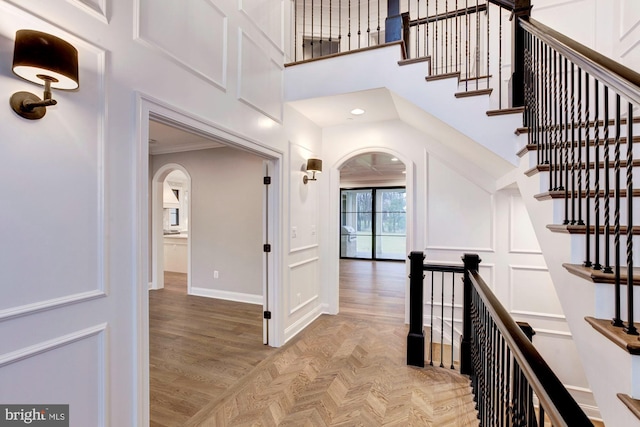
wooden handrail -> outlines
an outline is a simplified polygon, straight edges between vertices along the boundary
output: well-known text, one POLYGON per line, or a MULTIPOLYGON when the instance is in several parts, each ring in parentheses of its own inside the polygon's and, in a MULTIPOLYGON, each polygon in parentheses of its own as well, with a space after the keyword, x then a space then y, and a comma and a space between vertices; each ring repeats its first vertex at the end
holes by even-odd
POLYGON ((591 422, 524 333, 502 305, 476 270, 470 272, 469 279, 490 313, 493 320, 507 343, 519 365, 549 418, 554 426, 569 426, 573 427, 592 426, 591 422))
POLYGON ((522 18, 519 23, 525 30, 534 35, 594 77, 614 90, 628 101, 640 106, 640 74, 593 50, 529 17, 528 21, 522 18))

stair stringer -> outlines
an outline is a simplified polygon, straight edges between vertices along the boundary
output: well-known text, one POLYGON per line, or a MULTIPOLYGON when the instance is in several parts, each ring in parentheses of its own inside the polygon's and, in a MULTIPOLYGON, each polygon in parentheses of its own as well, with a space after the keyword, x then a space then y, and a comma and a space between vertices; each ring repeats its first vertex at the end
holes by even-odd
POLYGON ((571 235, 563 233, 554 233, 547 229, 547 225, 554 223, 554 204, 551 200, 539 201, 533 197, 541 192, 541 178, 540 173, 528 178, 524 173, 530 166, 530 156, 535 154, 526 153, 521 160, 519 170, 516 174, 516 181, 527 210, 570 330, 581 360, 586 376, 606 427, 640 427, 640 422, 617 397, 617 393, 625 393, 634 396, 634 378, 638 378, 638 356, 631 356, 595 330, 584 320, 585 316, 594 316, 596 288, 594 284, 568 272, 562 265, 579 256, 583 249, 571 235))
POLYGON ((424 61, 401 66, 397 64, 402 50, 396 45, 387 46, 290 66, 285 68, 284 91, 284 101, 289 102, 306 99, 324 97, 381 88, 386 88, 414 104, 467 138, 467 142, 458 137, 455 144, 464 145, 471 150, 477 150, 471 145, 479 144, 488 150, 487 155, 498 156, 514 167, 518 164, 516 153, 520 148, 518 140, 514 133, 505 131, 505 129, 515 129, 523 124, 520 115, 510 115, 488 118, 486 113, 491 107, 488 95, 467 97, 458 99, 454 98, 454 94, 460 91, 458 78, 454 77, 430 82, 424 81, 428 74, 428 67, 424 61))

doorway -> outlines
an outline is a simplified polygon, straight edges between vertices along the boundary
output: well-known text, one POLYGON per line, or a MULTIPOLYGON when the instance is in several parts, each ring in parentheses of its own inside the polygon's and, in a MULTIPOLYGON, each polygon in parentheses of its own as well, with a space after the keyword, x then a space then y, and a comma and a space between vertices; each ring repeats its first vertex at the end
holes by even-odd
MULTIPOLYGON (((163 143, 150 136, 150 123, 160 123, 168 127, 199 138, 199 142, 182 141, 170 149, 177 154, 192 152, 203 153, 217 145, 232 153, 240 153, 253 156, 259 163, 259 178, 256 182, 260 193, 255 199, 261 205, 256 209, 261 216, 256 222, 274 239, 269 257, 265 257, 261 250, 264 236, 262 232, 257 232, 260 245, 258 268, 261 273, 259 286, 261 290, 268 289, 270 294, 260 291, 253 303, 258 310, 260 323, 264 307, 269 307, 273 314, 268 325, 269 346, 265 346, 259 338, 255 344, 265 349, 282 345, 281 323, 277 287, 281 273, 275 266, 281 262, 282 246, 277 236, 281 235, 277 213, 280 200, 280 184, 282 180, 282 154, 256 142, 231 133, 213 123, 194 117, 176 108, 138 93, 138 148, 136 152, 137 178, 136 197, 138 201, 136 215, 138 219, 136 233, 140 267, 136 272, 138 278, 137 299, 138 336, 137 357, 139 362, 138 369, 137 393, 140 397, 137 425, 148 425, 150 410, 149 305, 149 285, 154 267, 152 263, 152 244, 153 228, 151 222, 152 178, 154 174, 152 151, 163 150, 163 143), (268 167, 271 178, 268 201, 264 196, 263 172, 268 167)), ((247 211, 230 209, 231 213, 237 216, 247 211)), ((187 166, 193 185, 197 184, 191 169, 187 166)), ((190 215, 196 208, 192 192, 190 215)), ((200 221, 189 221, 190 226, 200 221)), ((239 200, 243 194, 235 194, 239 200)), ((225 273, 220 271, 221 279, 225 273)), ((227 190, 232 186, 226 185, 227 190)))

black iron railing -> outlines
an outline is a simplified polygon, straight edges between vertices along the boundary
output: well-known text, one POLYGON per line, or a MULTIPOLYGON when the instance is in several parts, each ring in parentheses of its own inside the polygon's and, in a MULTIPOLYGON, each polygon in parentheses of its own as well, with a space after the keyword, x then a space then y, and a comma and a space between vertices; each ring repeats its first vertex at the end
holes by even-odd
MULTIPOLYGON (((438 321, 444 325, 446 295, 451 297, 450 319, 454 318, 456 304, 460 304, 462 316, 462 330, 460 336, 460 372, 470 376, 481 426, 592 426, 591 422, 531 343, 531 330, 528 336, 507 312, 478 273, 479 256, 466 254, 463 258, 464 266, 449 266, 424 264, 424 253, 413 251, 410 255, 410 327, 407 350, 407 364, 425 367, 425 348, 424 323, 433 331, 438 321), (434 282, 432 275, 428 285, 424 284, 424 271, 443 275, 441 279, 434 282), (439 311, 434 301, 439 296, 442 303, 439 311), (422 311, 425 306, 429 312, 437 315, 424 316, 422 311), (456 281, 461 283, 461 291, 456 292, 456 281), (430 296, 423 302, 425 289, 430 296), (440 287, 433 284, 440 283, 440 287)), ((445 341, 444 327, 440 327, 440 349, 445 341)), ((433 348, 433 335, 428 348, 433 348)), ((452 339, 448 344, 454 349, 454 343, 452 339)))
POLYGON ((634 157, 634 144, 638 139, 638 131, 634 127, 634 111, 640 107, 640 75, 530 18, 519 22, 525 33, 525 108, 524 121, 529 133, 529 144, 537 153, 537 171, 548 171, 548 196, 565 199, 563 224, 569 232, 579 232, 585 234, 585 256, 583 265, 611 276, 615 284, 615 295, 613 325, 623 328, 627 334, 638 335, 634 322, 633 271, 633 236, 640 233, 633 221, 634 187, 634 167, 640 164, 634 157), (626 269, 626 280, 621 281, 621 269, 626 269), (626 298, 626 314, 621 306, 626 298), (621 292, 626 284, 626 296, 621 292))
MULTIPOLYGON (((403 42, 406 59, 426 58, 429 64, 428 76, 457 74, 464 91, 482 90, 490 91, 492 86, 497 87, 497 100, 499 108, 512 102, 508 99, 509 80, 521 81, 521 68, 518 59, 512 64, 512 39, 517 43, 521 39, 513 32, 519 29, 514 23, 513 16, 528 15, 530 0, 294 0, 292 9, 294 31, 290 56, 294 63, 365 48, 369 48, 399 41, 403 42)), ((515 96, 515 105, 522 105, 521 96, 515 96)))

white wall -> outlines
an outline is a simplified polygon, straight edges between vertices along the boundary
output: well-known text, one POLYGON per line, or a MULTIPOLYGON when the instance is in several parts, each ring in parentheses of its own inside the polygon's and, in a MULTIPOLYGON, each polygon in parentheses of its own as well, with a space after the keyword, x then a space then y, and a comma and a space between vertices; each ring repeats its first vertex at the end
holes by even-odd
MULTIPOLYGON (((300 167, 289 162, 289 140, 310 148, 320 143, 319 132, 311 123, 284 112, 282 101, 282 69, 285 41, 282 22, 290 22, 282 0, 238 1, 234 0, 167 2, 144 0, 71 0, 66 2, 1 0, 0 5, 0 88, 7 98, 15 91, 28 90, 41 94, 41 89, 14 76, 10 70, 15 31, 24 27, 46 31, 66 39, 80 50, 80 89, 75 92, 53 92, 59 104, 49 109, 45 118, 35 123, 18 117, 8 107, 0 108, 0 157, 6 161, 0 176, 12 185, 2 194, 2 206, 12 206, 0 214, 4 237, 0 264, 3 272, 0 302, 0 398, 5 403, 61 401, 70 404, 74 425, 109 426, 144 426, 148 421, 146 290, 149 283, 147 114, 165 113, 188 121, 195 127, 217 134, 273 160, 275 193, 274 278, 277 291, 272 295, 279 330, 270 337, 279 344, 319 314, 316 303, 303 306, 294 315, 279 309, 300 277, 286 273, 298 261, 297 254, 290 254, 279 234, 286 222, 308 203, 317 203, 317 194, 311 193, 305 198, 289 196, 289 167, 300 167), (285 328, 297 322, 298 327, 285 332, 285 328), (76 369, 90 367, 84 375, 76 369), (291 117, 293 126, 283 124, 291 117)), ((319 289, 317 275, 305 275, 303 285, 319 289)), ((223 265, 220 279, 227 277, 223 265)))
POLYGON ((253 154, 230 148, 211 149, 152 156, 152 174, 167 163, 178 163, 187 170, 191 178, 191 222, 189 232, 191 236, 191 293, 209 296, 234 296, 237 300, 262 303, 263 192, 263 159, 253 154), (218 278, 214 278, 214 271, 218 271, 218 278), (225 291, 219 294, 211 291, 225 291))

